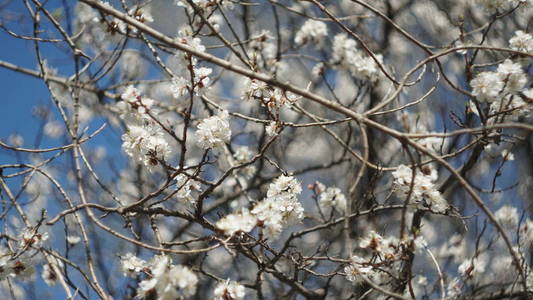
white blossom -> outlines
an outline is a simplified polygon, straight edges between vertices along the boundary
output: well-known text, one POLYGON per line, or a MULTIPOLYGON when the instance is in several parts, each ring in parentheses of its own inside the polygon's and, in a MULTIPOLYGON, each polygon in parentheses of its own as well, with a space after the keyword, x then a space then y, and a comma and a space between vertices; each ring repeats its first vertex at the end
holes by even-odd
POLYGON ((142 23, 148 22, 149 23, 154 22, 154 20, 151 11, 151 7, 146 5, 142 6, 135 6, 128 11, 128 14, 133 15, 135 19, 142 23))
MULTIPOLYGON (((197 58, 185 52, 177 52, 174 57, 176 70, 172 70, 173 74, 172 81, 170 85, 174 98, 178 99, 189 93, 193 93, 198 95, 208 87, 210 82, 209 76, 212 72, 212 68, 203 67, 199 67, 197 58)), ((205 52, 206 48, 202 43, 201 39, 193 36, 194 30, 188 26, 179 29, 177 41, 190 47, 199 52, 205 52)))
POLYGON ((495 213, 496 220, 503 226, 509 229, 517 228, 516 227, 517 225, 520 217, 517 209, 518 208, 506 205, 498 209, 495 213))
POLYGON ((446 141, 441 138, 437 137, 426 137, 428 138, 424 138, 417 141, 418 144, 428 149, 436 152, 440 151, 441 148, 445 142, 446 141))
POLYGON ((332 49, 332 58, 331 62, 335 64, 342 64, 348 61, 349 57, 357 54, 357 43, 355 40, 351 39, 345 34, 337 34, 334 38, 332 49))
POLYGON ((229 121, 229 114, 225 111, 224 111, 218 115, 207 118, 201 121, 198 127, 196 134, 197 142, 200 147, 204 149, 220 148, 230 141, 231 137, 231 131, 229 121))
POLYGON ((33 247, 37 248, 42 246, 43 242, 47 240, 49 236, 48 233, 40 233, 34 230, 35 229, 31 229, 27 228, 22 234, 20 242, 20 246, 23 247, 33 247))
POLYGON ((31 279, 35 272, 35 262, 28 256, 21 256, 16 259, 15 260, 10 262, 10 274, 18 279, 22 280, 26 280, 31 279))
POLYGON ((320 62, 322 63, 317 63, 312 69, 311 73, 313 78, 319 78, 324 72, 325 67, 324 63, 320 62))
MULTIPOLYGON (((206 49, 202 42, 200 38, 192 36, 193 32, 193 28, 192 30, 189 26, 188 26, 181 28, 178 32, 178 40, 179 42, 188 46, 194 49, 195 51, 200 52, 205 52, 206 49)), ((184 55, 188 56, 188 54, 181 54, 179 55, 184 55)))
POLYGON ((462 294, 461 291, 461 280, 457 277, 452 277, 448 282, 448 284, 446 288, 446 295, 451 298, 457 298, 462 294))
POLYGON ((300 194, 302 190, 300 183, 292 176, 281 175, 271 183, 267 192, 267 197, 273 197, 280 196, 280 197, 288 195, 292 196, 300 194))
POLYGON ((21 147, 24 143, 24 139, 21 135, 17 134, 11 134, 8 139, 9 143, 14 147, 21 147))
POLYGON ((347 205, 346 198, 339 188, 335 187, 329 187, 320 192, 319 200, 319 204, 323 209, 328 208, 334 208, 341 212, 345 212, 347 205))
POLYGON ((511 49, 524 52, 533 52, 533 36, 521 30, 517 30, 519 31, 516 31, 514 36, 509 40, 509 46, 510 44, 511 49))
POLYGON ((147 263, 143 260, 131 253, 128 253, 122 257, 121 258, 121 268, 124 275, 127 276, 134 278, 138 275, 136 274, 140 272, 147 266, 147 263))
POLYGON ((360 240, 359 246, 365 249, 369 249, 379 253, 380 252, 381 252, 382 247, 383 237, 379 234, 376 232, 372 230, 373 231, 370 231, 368 235, 360 240))
MULTIPOLYGON (((373 57, 365 56, 361 54, 360 56, 356 56, 352 58, 352 63, 354 67, 352 74, 357 77, 365 79, 374 80, 378 74, 379 74, 380 70, 373 57)), ((382 61, 382 55, 376 55, 377 60, 381 63, 382 61)))
POLYGON ((210 81, 209 77, 208 77, 212 72, 212 68, 201 67, 199 68, 195 68, 194 70, 195 84, 195 89, 199 89, 207 87, 210 81))
POLYGON ((194 180, 183 174, 179 174, 176 178, 176 189, 177 187, 176 198, 180 201, 186 203, 190 207, 194 207, 196 203, 196 198, 193 193, 193 191, 200 191, 201 188, 200 183, 194 180))
POLYGON ((353 256, 351 260, 353 261, 343 269, 346 274, 346 279, 354 284, 357 284, 363 282, 363 280, 362 276, 369 276, 372 270, 372 267, 363 265, 364 261, 361 257, 355 256, 353 256))
POLYGON ((122 78, 125 80, 130 80, 139 78, 144 76, 146 72, 146 64, 139 52, 135 51, 124 51, 123 55, 122 53, 120 68, 121 67, 122 78))
POLYGON ((245 287, 237 282, 228 280, 224 282, 219 282, 215 288, 214 293, 214 300, 240 300, 244 299, 245 293, 245 287))
POLYGON ((307 20, 296 34, 294 40, 297 45, 306 44, 304 43, 312 42, 316 44, 319 48, 324 43, 324 39, 328 33, 327 26, 324 22, 316 20, 310 19, 307 20))
POLYGON ((514 155, 510 150, 506 149, 503 149, 501 155, 504 160, 511 161, 515 160, 515 156, 514 155))
POLYGON ((237 147, 235 152, 234 155, 233 155, 237 162, 245 162, 251 159, 253 155, 249 148, 246 146, 239 146, 241 147, 237 147))
POLYGON ((170 88, 172 92, 172 94, 175 99, 179 99, 180 98, 188 93, 188 81, 183 77, 178 76, 173 78, 171 84, 170 83, 170 88))
POLYGON ((521 90, 527 82, 527 78, 523 71, 521 66, 519 63, 515 63, 509 59, 506 59, 503 63, 499 65, 496 72, 483 72, 478 74, 470 83, 473 89, 472 94, 476 96, 480 101, 495 102, 499 103, 501 101, 495 101, 505 98, 503 92, 516 92, 521 90))
POLYGON ((121 95, 121 99, 125 102, 120 102, 116 105, 124 112, 123 116, 126 120, 129 117, 146 117, 146 112, 151 109, 155 101, 146 97, 143 97, 138 89, 131 85, 124 90, 124 91, 121 95), (125 114, 134 112, 136 109, 137 113, 132 116, 125 114), (124 105, 128 103, 130 105, 124 105))
MULTIPOLYGON (((205 9, 211 6, 216 6, 216 3, 218 3, 223 6, 222 7, 230 9, 233 9, 234 6, 231 0, 192 0, 192 3, 198 7, 202 9, 205 9)), ((190 12, 194 12, 194 8, 185 0, 175 0, 175 3, 179 6, 187 8, 190 12)))
POLYGON ((0 281, 4 280, 5 279, 9 276, 11 275, 10 270, 10 254, 6 253, 0 249, 0 281))
POLYGON ((274 238, 280 234, 283 229, 284 224, 282 215, 277 204, 270 197, 264 200, 257 203, 252 210, 251 213, 256 216, 263 228, 265 235, 269 237, 274 238))
POLYGON ((392 172, 394 179, 394 184, 396 193, 400 199, 405 200, 410 193, 411 195, 411 201, 418 204, 421 207, 428 207, 432 210, 439 213, 445 212, 448 207, 447 201, 445 200, 437 189, 433 182, 435 178, 430 175, 426 175, 418 170, 415 173, 414 183, 411 190, 411 184, 413 177, 413 171, 411 168, 404 165, 398 166, 396 171, 392 172))
POLYGON ((34 258, 35 256, 28 252, 25 245, 21 243, 20 248, 25 252, 14 253, 7 249, 0 247, 0 281, 1 281, 7 278, 15 278, 21 280, 25 280, 31 278, 35 272, 35 262, 34 258))
POLYGON ((459 264, 458 271, 462 276, 467 277, 475 277, 476 275, 480 275, 484 273, 486 268, 487 260, 483 258, 486 256, 476 256, 476 257, 472 259, 471 258, 465 259, 460 265, 459 264))
POLYGON ((230 214, 221 219, 216 223, 216 227, 222 230, 226 235, 231 236, 239 232, 250 232, 255 226, 257 222, 256 216, 251 214, 248 210, 242 208, 242 212, 230 214))
POLYGON ((278 50, 276 40, 273 36, 271 32, 263 29, 253 34, 249 44, 248 43, 249 52, 249 56, 256 60, 258 66, 262 67, 266 70, 273 74, 281 74, 285 67, 286 66, 282 60, 277 60, 278 50))
POLYGON ((154 117, 158 114, 152 107, 155 101, 143 96, 134 86, 128 86, 121 96, 122 100, 116 106, 121 113, 121 117, 126 124, 126 132, 122 136, 122 148, 125 153, 135 161, 142 163, 151 170, 154 167, 160 165, 160 161, 168 161, 172 153, 172 149, 167 140, 167 136, 163 129, 149 114, 151 112, 154 117))
POLYGON ((272 95, 273 88, 269 87, 265 82, 254 79, 246 79, 245 84, 245 89, 243 93, 243 99, 258 99, 262 101, 268 102, 272 95))
POLYGON ((274 121, 272 121, 265 127, 265 131, 268 136, 273 137, 277 135, 278 135, 279 131, 278 123, 274 121))
MULTIPOLYGON (((360 51, 357 47, 356 41, 348 37, 345 33, 335 35, 332 48, 332 56, 331 63, 347 70, 355 77, 360 79, 373 81, 377 80, 381 73, 381 71, 374 58, 360 51)), ((382 56, 379 54, 375 55, 378 62, 382 63, 382 56)))
POLYGON ((51 121, 46 123, 43 129, 44 134, 52 138, 57 138, 61 137, 64 133, 63 125, 60 122, 56 121, 51 121))
POLYGON ((423 252, 421 251, 427 248, 428 244, 425 238, 421 235, 418 235, 413 241, 415 246, 415 250, 418 252, 423 252))
POLYGON ((163 130, 156 124, 153 122, 147 121, 142 124, 137 124, 128 126, 127 132, 122 135, 122 148, 126 154, 135 160, 144 163, 145 166, 150 167, 157 166, 160 160, 167 161, 172 153, 172 149, 166 139, 163 130))
POLYGON ((495 72, 482 72, 475 77, 470 83, 473 89, 472 94, 477 97, 481 101, 492 102, 498 99, 504 87, 504 83, 501 78, 499 74, 495 72))
POLYGON ((517 63, 513 63, 510 59, 506 59, 503 63, 499 65, 497 71, 501 79, 505 84, 505 90, 511 92, 515 92, 521 90, 527 82, 527 78, 522 69, 521 65, 517 63))
POLYGON ((263 200, 257 203, 252 210, 251 213, 256 216, 262 225, 264 233, 268 236, 274 238, 282 231, 284 226, 295 224, 300 222, 303 218, 303 214, 304 210, 301 204, 298 200, 297 195, 301 193, 302 189, 300 184, 294 177, 282 175, 271 183, 267 192, 267 197, 263 200))
POLYGON ((247 79, 245 83, 245 89, 242 98, 246 100, 254 99, 259 101, 262 105, 267 107, 270 109, 280 109, 284 107, 289 107, 295 103, 299 99, 292 93, 287 91, 283 91, 278 88, 272 87, 261 81, 253 79, 247 79))
POLYGON ((46 264, 43 266, 43 270, 41 276, 43 280, 48 286, 52 286, 56 284, 58 279, 60 278, 58 277, 63 275, 57 273, 57 271, 62 269, 63 268, 63 264, 61 261, 54 258, 51 263, 46 264))
POLYGON ((179 298, 193 296, 196 292, 196 288, 198 281, 196 274, 186 267, 181 265, 172 265, 170 258, 168 256, 160 255, 155 257, 149 262, 149 267, 151 271, 151 276, 139 283, 139 287, 137 291, 137 297, 141 298, 156 294, 157 299, 166 300, 174 300, 179 298))
POLYGON ((75 235, 67 235, 66 239, 69 244, 74 245, 80 242, 81 240, 81 238, 79 236, 75 235))

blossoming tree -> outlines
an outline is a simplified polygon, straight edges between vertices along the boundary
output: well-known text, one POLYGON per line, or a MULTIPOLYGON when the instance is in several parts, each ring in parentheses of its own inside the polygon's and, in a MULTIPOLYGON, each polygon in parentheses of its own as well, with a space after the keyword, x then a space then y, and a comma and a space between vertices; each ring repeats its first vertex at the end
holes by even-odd
MULTIPOLYGON (((533 0, 376 0, 301 1, 279 0, 128 0, 112 1, 90 0, 62 1, 23 0, 0 3, 2 48, 16 42, 27 46, 29 66, 13 64, 8 57, 0 57, 0 75, 15 71, 48 91, 34 96, 45 100, 33 108, 34 119, 9 123, 30 123, 38 130, 15 132, 0 137, 0 183, 2 232, 0 236, 0 296, 17 299, 330 299, 533 299, 532 241, 533 143, 532 106, 533 0)), ((3 100, 4 117, 25 98, 3 100)), ((4 86, 17 93, 21 84, 4 86)))

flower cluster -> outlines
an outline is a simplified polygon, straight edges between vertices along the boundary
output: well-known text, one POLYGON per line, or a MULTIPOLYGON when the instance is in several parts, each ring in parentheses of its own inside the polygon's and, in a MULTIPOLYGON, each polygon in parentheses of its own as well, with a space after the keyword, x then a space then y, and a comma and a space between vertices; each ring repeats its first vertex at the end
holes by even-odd
MULTIPOLYGON (((368 80, 373 81, 377 80, 380 75, 380 70, 375 60, 358 49, 356 41, 350 38, 345 34, 339 34, 334 37, 331 62, 333 65, 337 65, 341 68, 348 70, 353 76, 362 80, 368 80)), ((382 56, 378 54, 376 57, 380 63, 382 59, 382 56)))
POLYGON ((364 276, 378 283, 390 282, 397 270, 394 265, 401 264, 407 253, 418 251, 426 247, 426 241, 422 236, 414 237, 400 241, 396 237, 392 236, 385 238, 378 233, 372 230, 364 237, 360 239, 359 246, 366 254, 352 256, 351 261, 344 269, 347 280, 355 284, 362 282, 364 276))
MULTIPOLYGON (((257 215, 259 220, 268 223, 281 223, 281 225, 290 224, 295 224, 299 222, 303 219, 303 209, 297 197, 302 191, 301 185, 294 177, 282 175, 271 183, 268 190, 266 199, 256 205, 252 211, 257 215)), ((273 225, 275 228, 277 225, 273 225)))
MULTIPOLYGON (((111 32, 114 34, 118 32, 123 33, 129 32, 132 33, 137 33, 138 31, 136 27, 130 25, 119 18, 113 17, 104 22, 104 20, 99 20, 103 23, 108 25, 107 31, 111 32)), ((145 5, 141 6, 135 5, 127 12, 130 17, 134 18, 138 21, 142 23, 150 23, 154 21, 152 15, 150 6, 145 5)), ((107 1, 103 1, 102 4, 110 8, 114 7, 107 1)), ((94 16, 95 21, 98 19, 94 16)), ((101 17, 103 18, 103 14, 101 17)))
POLYGON ((122 257, 121 258, 121 269, 124 275, 130 277, 134 278, 138 275, 137 274, 143 271, 147 265, 146 261, 143 260, 131 253, 128 253, 122 257))
POLYGON ((490 103, 502 99, 505 93, 514 93, 522 90, 527 82, 527 78, 522 69, 521 65, 517 63, 514 63, 508 59, 498 66, 497 71, 493 72, 483 72, 477 75, 470 83, 473 89, 472 94, 476 96, 479 100, 488 102, 490 103))
POLYGON ((273 137, 277 135, 280 131, 281 127, 279 123, 275 121, 270 121, 265 127, 265 131, 268 136, 273 137))
POLYGON ((64 265, 63 262, 57 259, 54 258, 49 260, 51 261, 43 266, 43 270, 41 276, 43 280, 48 286, 52 286, 56 284, 58 280, 59 277, 62 276, 59 272, 63 269, 64 265))
POLYGON ((165 132, 157 122, 152 117, 153 115, 157 115, 151 108, 155 100, 142 97, 138 90, 132 86, 128 86, 122 96, 122 102, 117 103, 118 109, 122 112, 121 117, 125 121, 127 128, 127 132, 122 135, 122 148, 127 155, 137 161, 141 162, 149 168, 159 165, 161 161, 167 161, 172 153, 172 150, 167 140, 165 132), (154 114, 151 116, 150 112, 154 114))
POLYGON ((232 235, 237 232, 249 232, 257 225, 263 228, 263 232, 267 237, 274 238, 282 231, 285 226, 295 224, 299 222, 303 219, 303 208, 297 197, 301 193, 302 189, 300 184, 294 177, 282 175, 271 183, 267 192, 266 198, 256 204, 251 211, 243 210, 241 212, 228 215, 220 220, 216 224, 217 228, 223 230, 226 235, 232 235))
POLYGON ((0 251, 0 280, 3 280, 7 278, 13 278, 15 277, 22 280, 28 279, 34 274, 35 270, 35 264, 32 258, 26 255, 17 257, 14 253, 11 253, 7 251, 0 251))
POLYGON ((264 82, 254 79, 246 79, 246 86, 245 90, 243 94, 243 99, 250 100, 252 99, 260 101, 262 105, 272 110, 276 109, 277 111, 283 107, 289 107, 297 101, 298 97, 292 93, 287 91, 284 91, 278 88, 270 86, 264 82))
POLYGON ((282 230, 284 226, 297 223, 303 219, 303 208, 297 198, 297 196, 302 191, 300 183, 294 177, 281 175, 270 186, 267 192, 267 197, 262 201, 256 204, 252 211, 264 228, 263 232, 269 237, 276 237, 282 230))
POLYGON ((460 275, 467 278, 471 278, 479 274, 483 274, 485 271, 487 263, 487 260, 477 256, 477 257, 465 259, 458 267, 458 271, 460 275))
POLYGON ((503 89, 504 84, 499 75, 495 72, 484 72, 477 75, 470 83, 473 89, 473 95, 477 96, 478 100, 484 101, 491 102, 496 100, 500 93, 503 89))
POLYGON ((196 133, 197 143, 201 148, 205 149, 222 148, 225 144, 229 142, 231 138, 231 131, 229 121, 229 115, 227 111, 222 111, 219 115, 213 116, 207 118, 202 120, 197 127, 199 128, 196 133))
POLYGON ((323 184, 319 182, 316 182, 315 189, 319 196, 318 201, 320 208, 324 211, 328 211, 334 209, 340 212, 345 212, 347 205, 347 201, 345 196, 339 188, 335 187, 327 187, 323 184))
POLYGON ((183 174, 179 174, 176 178, 176 189, 177 187, 176 197, 178 201, 183 202, 190 207, 194 207, 196 203, 196 199, 194 196, 193 192, 198 192, 201 190, 200 183, 194 180, 183 174))
POLYGON ((48 233, 40 233, 34 230, 28 229, 24 231, 23 232, 20 241, 20 247, 24 249, 25 249, 29 247, 41 247, 44 241, 48 240, 48 233))
POLYGON ((307 20, 296 34, 294 40, 297 45, 301 45, 306 43, 311 42, 315 44, 320 48, 324 43, 324 39, 328 33, 327 26, 324 22, 316 20, 310 19, 307 20))
POLYGON ((229 214, 219 220, 216 224, 217 228, 223 231, 226 235, 231 236, 236 233, 243 232, 250 232, 257 224, 257 217, 249 212, 249 210, 243 208, 241 212, 229 214))
POLYGON ((3 280, 7 278, 16 278, 22 280, 29 279, 35 272, 35 266, 38 261, 37 256, 38 252, 37 248, 42 247, 43 243, 48 239, 48 233, 40 233, 33 229, 25 229, 20 236, 20 241, 18 247, 11 250, 0 248, 0 280, 3 280))
POLYGON ((517 208, 511 206, 505 205, 499 209, 495 212, 495 216, 497 221, 504 227, 512 230, 513 229, 518 225, 518 220, 519 222, 520 218, 517 208))
MULTIPOLYGON (((529 114, 531 110, 530 99, 533 94, 533 89, 525 89, 528 82, 527 74, 523 70, 521 62, 514 62, 509 59, 507 59, 498 66, 496 71, 488 71, 478 74, 470 83, 473 89, 472 94, 479 100, 489 103, 489 116, 488 124, 492 124, 498 120, 502 119, 501 115, 505 115, 512 119, 517 119, 522 116, 529 114)), ((526 34, 519 33, 516 40, 511 39, 511 45, 515 45, 518 48, 528 48, 526 34)), ((478 113, 477 109, 471 104, 473 112, 478 113)))
POLYGON ((533 52, 533 36, 530 34, 524 32, 524 31, 519 30, 517 31, 516 31, 514 36, 509 40, 509 42, 511 49, 524 52, 529 53, 533 52))
POLYGON ((214 300, 229 300, 227 299, 236 300, 240 300, 244 299, 245 294, 245 290, 244 286, 234 281, 230 281, 229 278, 226 282, 221 282, 215 287, 214 294, 214 300))
MULTIPOLYGON (((231 0, 192 0, 192 3, 197 7, 201 9, 205 9, 209 7, 217 7, 217 4, 220 4, 222 7, 232 9, 234 6, 231 0)), ((194 12, 194 8, 185 0, 175 0, 176 5, 187 8, 190 13, 194 12)))
POLYGON ((368 276, 372 271, 372 267, 367 265, 365 260, 358 256, 353 255, 351 259, 351 263, 344 267, 344 271, 346 274, 346 279, 354 284, 357 284, 363 281, 362 276, 368 276))
MULTIPOLYGON (((171 87, 174 98, 178 99, 189 93, 199 94, 203 90, 208 87, 210 80, 209 76, 212 72, 212 68, 202 67, 198 67, 198 60, 193 56, 187 53, 179 52, 175 57, 177 60, 177 65, 176 76, 173 77, 171 87)), ((205 52, 206 48, 202 44, 201 39, 193 36, 193 30, 189 27, 185 27, 179 31, 177 40, 181 43, 186 45, 192 48, 198 52, 205 52)))
POLYGON ((163 255, 154 256, 148 263, 129 253, 121 258, 122 269, 126 275, 132 276, 139 276, 144 274, 146 278, 140 282, 137 291, 137 297, 141 298, 152 297, 159 299, 169 300, 174 299, 179 299, 192 296, 196 293, 196 288, 198 281, 196 274, 188 268, 182 265, 173 265, 170 257, 163 255))
POLYGON ((429 174, 427 175, 418 170, 416 170, 413 183, 413 171, 410 167, 403 165, 398 166, 396 171, 392 172, 394 179, 395 191, 400 199, 405 200, 410 193, 410 200, 415 203, 420 207, 430 208, 433 211, 439 213, 444 213, 448 207, 447 201, 443 198, 441 194, 437 189, 433 182, 434 178, 429 174))

